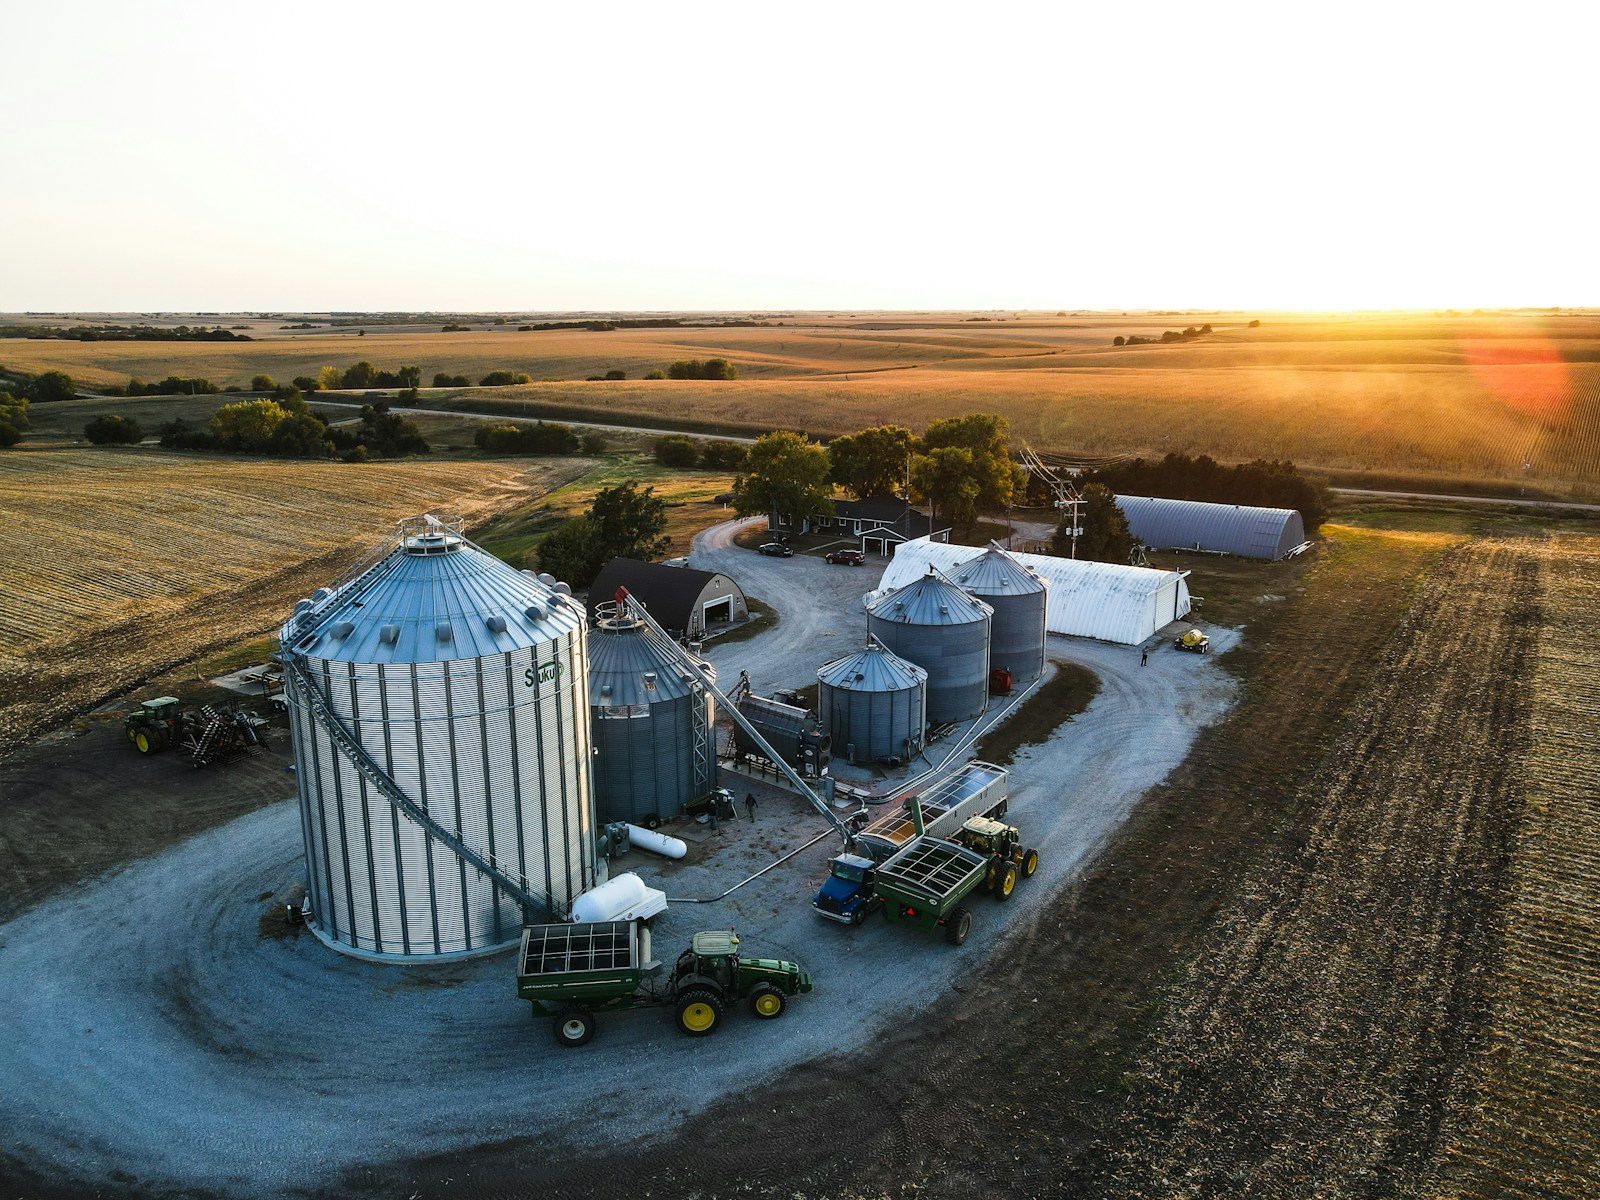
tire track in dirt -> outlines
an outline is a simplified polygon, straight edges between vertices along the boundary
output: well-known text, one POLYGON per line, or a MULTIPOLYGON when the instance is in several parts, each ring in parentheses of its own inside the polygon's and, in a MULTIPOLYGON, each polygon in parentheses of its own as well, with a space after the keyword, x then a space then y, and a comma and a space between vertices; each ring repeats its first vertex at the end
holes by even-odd
POLYGON ((1161 1032, 1139 1066, 1128 1109, 1108 1135, 1102 1190, 1118 1196, 1391 1196, 1412 1189, 1433 1152, 1449 1087, 1483 1013, 1482 973, 1494 950, 1509 839, 1519 816, 1522 762, 1528 734, 1525 690, 1539 627, 1539 546, 1523 542, 1476 543, 1447 557, 1387 648, 1332 751, 1301 793, 1303 832, 1259 868, 1242 898, 1207 941, 1171 1001, 1161 1032))
POLYGON ((1596 646, 1600 646, 1600 610, 1594 602, 1600 581, 1600 538, 1556 538, 1542 561, 1546 614, 1533 673, 1534 700, 1524 822, 1514 849, 1503 954, 1487 985, 1491 1002, 1485 1037, 1452 1100, 1448 1139, 1441 1155, 1439 1193, 1469 1198, 1576 1197, 1600 1190, 1600 781, 1600 679, 1595 670, 1596 646))

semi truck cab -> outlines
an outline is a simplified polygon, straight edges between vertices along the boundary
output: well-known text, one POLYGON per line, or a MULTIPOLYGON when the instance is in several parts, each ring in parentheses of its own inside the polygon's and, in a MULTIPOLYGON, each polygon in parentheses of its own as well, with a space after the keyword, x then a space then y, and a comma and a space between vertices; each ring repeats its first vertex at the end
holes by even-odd
POLYGON ((867 914, 874 896, 875 865, 872 860, 846 852, 830 860, 830 872, 813 901, 813 907, 824 917, 844 924, 859 925, 867 914))

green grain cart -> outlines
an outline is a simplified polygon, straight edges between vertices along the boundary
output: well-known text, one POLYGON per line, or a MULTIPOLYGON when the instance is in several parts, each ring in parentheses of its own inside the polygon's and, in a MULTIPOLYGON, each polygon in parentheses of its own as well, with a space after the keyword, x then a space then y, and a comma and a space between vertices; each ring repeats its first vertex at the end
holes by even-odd
POLYGON ((665 979, 656 978, 663 964, 651 959, 651 934, 641 920, 528 926, 524 929, 519 958, 517 996, 531 1003, 535 1016, 551 1014, 553 1035, 560 1046, 582 1046, 592 1039, 599 1010, 674 1005, 677 1027, 688 1036, 708 1036, 718 1028, 729 1005, 744 999, 755 1017, 772 1020, 784 1014, 789 997, 812 990, 811 977, 792 962, 741 957, 738 937, 730 931, 698 932, 665 979))
POLYGON ((983 883, 991 865, 991 857, 956 842, 926 835, 915 838, 906 847, 876 868, 873 887, 886 919, 911 924, 928 931, 943 927, 945 940, 952 945, 962 945, 971 929, 971 913, 959 903, 983 883))

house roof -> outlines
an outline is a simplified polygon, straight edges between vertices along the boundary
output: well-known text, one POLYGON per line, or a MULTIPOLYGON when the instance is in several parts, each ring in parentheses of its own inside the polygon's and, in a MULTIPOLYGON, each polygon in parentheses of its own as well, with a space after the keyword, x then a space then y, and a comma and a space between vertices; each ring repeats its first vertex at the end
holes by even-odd
POLYGON ((691 616, 701 596, 718 575, 714 573, 686 567, 673 567, 619 557, 611 560, 601 569, 589 591, 588 612, 592 621, 595 617, 597 605, 613 600, 617 589, 622 586, 643 603, 654 619, 667 630, 688 630, 691 616))

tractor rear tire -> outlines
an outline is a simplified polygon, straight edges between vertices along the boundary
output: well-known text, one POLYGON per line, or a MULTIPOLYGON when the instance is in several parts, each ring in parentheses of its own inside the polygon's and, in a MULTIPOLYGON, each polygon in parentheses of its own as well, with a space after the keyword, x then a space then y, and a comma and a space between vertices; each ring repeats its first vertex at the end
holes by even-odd
POLYGON ((991 863, 986 870, 984 877, 978 886, 978 890, 986 894, 993 893, 997 880, 996 867, 991 863))
POLYGON ((970 932, 971 926, 971 913, 963 907, 955 907, 947 919, 945 929, 945 939, 951 946, 960 946, 966 939, 970 932))
POLYGON ((146 727, 139 727, 133 732, 132 737, 135 747, 141 754, 148 755, 156 753, 163 747, 157 730, 146 727))
POLYGON ((715 1032, 722 1022, 725 1008, 722 998, 709 988, 695 987, 686 990, 679 999, 676 1011, 676 1017, 679 1028, 687 1036, 700 1037, 707 1036, 715 1032))
POLYGON ((1039 855, 1037 849, 1029 848, 1024 851, 1021 866, 1021 874, 1023 878, 1030 878, 1036 873, 1039 863, 1039 855))
POLYGON ((552 1028, 556 1041, 564 1047, 578 1047, 586 1044, 593 1038, 596 1028, 596 1018, 591 1011, 580 1006, 569 1006, 553 1017, 552 1028))
POLYGON ((775 987, 763 984, 752 990, 749 999, 749 1006, 753 1015, 761 1019, 775 1019, 783 1015, 787 1004, 787 999, 782 992, 775 987))
POLYGON ((1018 869, 1014 863, 1006 863, 1001 869, 994 892, 995 899, 1000 902, 1005 902, 1010 900, 1015 891, 1018 878, 1018 869))

